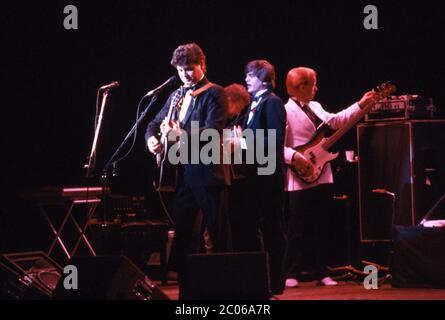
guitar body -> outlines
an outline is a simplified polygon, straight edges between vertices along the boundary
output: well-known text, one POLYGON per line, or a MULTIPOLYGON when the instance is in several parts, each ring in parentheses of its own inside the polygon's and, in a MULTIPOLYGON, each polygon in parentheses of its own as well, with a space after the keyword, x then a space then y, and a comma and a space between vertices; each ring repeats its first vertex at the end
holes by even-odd
MULTIPOLYGON (((159 175, 155 180, 154 183, 156 190, 162 192, 173 192, 176 190, 178 174, 177 165, 172 165, 168 159, 168 153, 171 148, 180 145, 176 143, 179 141, 179 137, 174 141, 169 141, 167 135, 162 134, 160 140, 160 141, 163 146, 163 151, 156 155, 159 175)), ((184 100, 184 96, 182 89, 177 91, 171 102, 168 114, 164 121, 168 121, 172 125, 172 116, 174 108, 181 108, 184 100)), ((192 92, 190 96, 195 97, 212 87, 214 84, 210 82, 202 87, 192 92)))
MULTIPOLYGON (((162 134, 160 138, 160 142, 163 147, 163 151, 156 155, 156 161, 158 168, 158 175, 154 181, 154 185, 157 192, 173 192, 176 190, 177 182, 177 166, 172 164, 168 160, 168 152, 172 145, 176 143, 175 141, 169 141, 166 134, 162 134)), ((173 109, 178 107, 180 108, 183 100, 181 91, 177 91, 171 102, 168 114, 164 121, 171 122, 172 118, 173 109)))
MULTIPOLYGON (((169 148, 170 147, 167 142, 163 143, 164 147, 164 151, 156 155, 156 160, 158 168, 158 176, 155 180, 155 189, 160 192, 173 192, 176 190, 177 182, 177 165, 174 165, 169 162, 167 157, 169 148)), ((166 138, 163 139, 167 140, 166 138)))
MULTIPOLYGON (((299 178, 304 182, 310 184, 316 182, 320 177, 326 164, 331 161, 338 157, 338 153, 333 154, 326 150, 322 146, 326 140, 325 131, 319 131, 314 137, 311 141, 304 145, 294 148, 297 152, 301 153, 310 164, 313 168, 313 172, 311 175, 303 176, 299 175, 299 178)), ((298 174, 297 170, 291 165, 291 169, 298 174)))

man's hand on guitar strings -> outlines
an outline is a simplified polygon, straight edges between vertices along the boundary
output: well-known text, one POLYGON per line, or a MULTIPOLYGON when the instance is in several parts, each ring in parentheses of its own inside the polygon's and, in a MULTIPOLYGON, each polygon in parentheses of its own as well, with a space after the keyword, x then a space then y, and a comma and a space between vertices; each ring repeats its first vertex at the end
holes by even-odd
POLYGON ((162 144, 160 142, 155 136, 151 136, 147 141, 147 146, 150 152, 154 154, 157 154, 162 152, 163 148, 162 144))
POLYGON ((180 127, 178 122, 172 121, 163 120, 163 121, 160 126, 160 131, 162 135, 167 135, 169 131, 170 131, 174 129, 179 129, 179 127, 180 127))
POLYGON ((312 165, 305 159, 303 155, 302 156, 299 152, 295 152, 292 158, 292 165, 297 171, 300 176, 304 177, 312 175, 314 170, 313 169, 312 165))

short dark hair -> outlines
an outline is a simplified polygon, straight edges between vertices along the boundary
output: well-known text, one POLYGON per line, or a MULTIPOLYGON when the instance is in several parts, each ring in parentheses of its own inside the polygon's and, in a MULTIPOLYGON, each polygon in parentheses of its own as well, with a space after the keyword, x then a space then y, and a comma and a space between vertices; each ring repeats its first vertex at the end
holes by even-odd
POLYGON ((195 64, 200 64, 204 73, 206 72, 205 56, 201 48, 195 43, 187 43, 189 44, 180 45, 174 50, 172 58, 170 63, 174 67, 181 66, 185 66, 195 64))
POLYGON ((266 83, 269 88, 271 89, 275 88, 275 69, 273 65, 266 60, 253 60, 246 65, 245 70, 246 75, 247 73, 251 72, 262 81, 266 83))

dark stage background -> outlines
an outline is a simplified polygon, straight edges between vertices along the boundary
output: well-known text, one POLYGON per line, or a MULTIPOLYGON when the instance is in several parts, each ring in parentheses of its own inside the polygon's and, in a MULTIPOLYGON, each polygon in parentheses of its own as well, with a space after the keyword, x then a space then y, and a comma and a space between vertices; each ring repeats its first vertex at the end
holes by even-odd
MULTIPOLYGON (((45 186, 85 185, 83 168, 92 143, 96 93, 97 88, 114 80, 119 81, 120 87, 110 91, 100 139, 96 169, 100 170, 133 125, 138 101, 149 90, 159 85, 175 72, 169 64, 172 52, 180 43, 197 42, 207 55, 208 79, 220 84, 244 83, 244 65, 250 60, 264 58, 275 64, 277 77, 277 94, 286 100, 284 81, 288 69, 299 65, 312 67, 318 71, 319 91, 316 98, 330 111, 335 112, 357 100, 365 91, 386 80, 391 80, 399 87, 398 94, 411 93, 432 97, 441 114, 445 102, 444 83, 444 5, 437 1, 418 1, 409 4, 401 1, 276 1, 246 1, 17 1, 2 5, 2 66, 2 188, 1 209, 3 249, 26 249, 32 246, 31 236, 22 237, 23 233, 34 232, 32 210, 24 205, 19 196, 23 189, 45 186), (379 11, 379 30, 365 30, 363 8, 368 4, 376 5, 379 11), (63 7, 74 4, 79 10, 79 30, 65 30, 63 7)), ((147 121, 153 116, 154 109, 142 123, 133 152, 118 165, 118 177, 112 180, 119 192, 147 195, 149 204, 157 207, 157 198, 151 188, 153 160, 144 149, 143 135, 147 121)), ((356 149, 355 133, 352 129, 338 147, 356 149)), ((92 179, 89 184, 98 184, 98 179, 92 179)))

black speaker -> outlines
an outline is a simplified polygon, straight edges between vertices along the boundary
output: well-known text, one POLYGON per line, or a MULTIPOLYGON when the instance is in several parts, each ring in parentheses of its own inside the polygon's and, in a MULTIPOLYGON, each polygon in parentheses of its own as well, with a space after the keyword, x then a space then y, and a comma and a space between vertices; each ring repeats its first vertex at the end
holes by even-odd
POLYGON ((270 286, 268 269, 267 254, 262 252, 243 252, 241 253, 196 254, 189 255, 187 261, 187 266, 186 277, 181 288, 180 298, 187 300, 245 300, 249 299, 268 300, 270 297, 270 286))
POLYGON ((66 289, 62 280, 60 281, 54 293, 54 298, 60 300, 169 300, 169 298, 135 265, 126 256, 76 256, 71 259, 67 265, 72 265, 77 268, 78 282, 77 289, 66 289))
POLYGON ((37 251, 33 252, 11 253, 2 255, 0 261, 0 299, 13 300, 43 300, 50 299, 62 274, 62 268, 44 252, 37 251))
POLYGON ((393 254, 391 266, 392 286, 397 287, 411 287, 413 288, 420 287, 445 288, 445 256, 443 253, 445 246, 445 228, 429 228, 418 226, 397 226, 395 229, 393 249, 393 254))
POLYGON ((445 151, 445 120, 412 120, 404 121, 362 123, 357 126, 357 134, 359 161, 359 194, 360 238, 362 242, 375 241, 390 241, 392 237, 391 231, 393 224, 408 226, 418 224, 431 207, 440 197, 445 189, 445 151))

